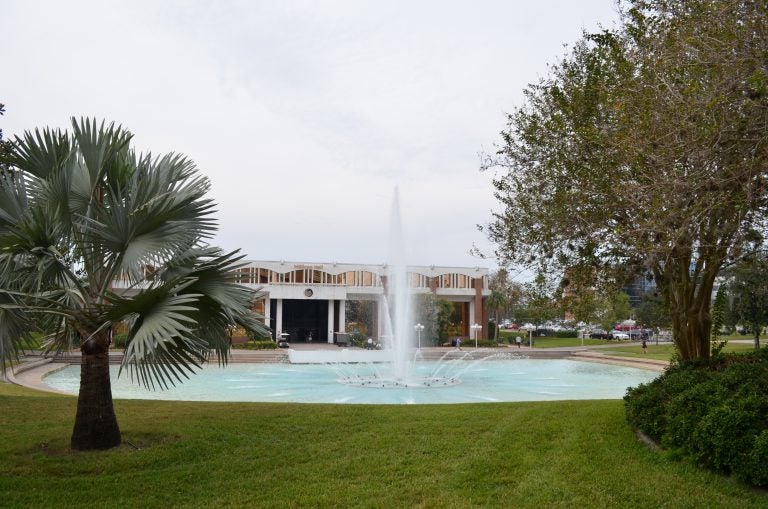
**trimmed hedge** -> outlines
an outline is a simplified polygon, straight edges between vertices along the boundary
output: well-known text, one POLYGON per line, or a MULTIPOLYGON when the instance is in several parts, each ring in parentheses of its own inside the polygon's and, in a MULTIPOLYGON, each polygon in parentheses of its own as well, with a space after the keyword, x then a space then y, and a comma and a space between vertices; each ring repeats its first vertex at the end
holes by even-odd
POLYGON ((768 486, 768 348, 746 354, 720 354, 709 362, 689 362, 673 366, 655 380, 628 390, 624 398, 627 419, 630 424, 650 437, 675 456, 690 458, 706 468, 729 475, 756 486, 768 486))
POLYGON ((257 350, 266 350, 277 349, 278 347, 277 343, 272 340, 262 340, 260 341, 248 341, 247 343, 237 344, 232 344, 230 348, 234 349, 257 350))

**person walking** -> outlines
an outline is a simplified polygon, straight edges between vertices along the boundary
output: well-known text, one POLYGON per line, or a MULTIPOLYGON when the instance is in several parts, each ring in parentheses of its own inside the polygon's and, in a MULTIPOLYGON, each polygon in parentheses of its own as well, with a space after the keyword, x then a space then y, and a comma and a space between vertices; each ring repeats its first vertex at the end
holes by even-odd
POLYGON ((645 337, 643 337, 641 341, 642 350, 645 355, 647 352, 647 341, 645 337))
POLYGON ((456 345, 458 350, 461 350, 461 338, 459 337, 457 337, 456 341, 456 345))
POLYGON ((515 341, 518 348, 521 348, 522 341, 521 336, 517 335, 515 341))

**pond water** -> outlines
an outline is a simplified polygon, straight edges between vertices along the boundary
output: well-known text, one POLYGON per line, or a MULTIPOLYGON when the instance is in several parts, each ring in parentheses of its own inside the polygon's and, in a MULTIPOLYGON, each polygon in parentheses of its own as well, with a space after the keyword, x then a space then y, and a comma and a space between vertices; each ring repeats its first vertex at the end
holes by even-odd
MULTIPOLYGON (((647 382, 658 376, 657 372, 629 367, 567 360, 520 359, 516 360, 467 361, 419 362, 414 367, 417 375, 429 376, 437 370, 444 376, 458 376, 460 384, 437 387, 386 387, 347 385, 338 381, 352 369, 362 376, 375 377, 378 367, 374 364, 339 365, 323 364, 231 364, 223 368, 213 365, 207 366, 184 383, 167 390, 149 390, 131 381, 127 373, 117 378, 118 366, 112 366, 112 390, 114 398, 201 401, 275 402, 360 404, 432 404, 593 399, 621 399, 629 387, 647 382)), ((76 394, 79 387, 79 366, 69 366, 45 376, 44 382, 55 389, 76 394)))

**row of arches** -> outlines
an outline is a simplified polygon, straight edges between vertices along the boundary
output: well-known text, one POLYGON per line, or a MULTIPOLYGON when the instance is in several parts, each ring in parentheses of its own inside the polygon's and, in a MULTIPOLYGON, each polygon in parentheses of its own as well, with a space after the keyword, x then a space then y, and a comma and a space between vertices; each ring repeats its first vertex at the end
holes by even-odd
MULTIPOLYGON (((265 268, 255 267, 243 267, 237 271, 237 279, 239 283, 257 285, 282 284, 304 284, 357 287, 383 287, 381 278, 378 274, 364 270, 348 271, 334 274, 321 270, 309 268, 280 272, 265 268)), ((428 276, 415 272, 410 272, 407 277, 411 288, 435 289, 439 288, 468 289, 474 288, 474 279, 464 274, 454 273, 448 273, 435 276, 428 276)))

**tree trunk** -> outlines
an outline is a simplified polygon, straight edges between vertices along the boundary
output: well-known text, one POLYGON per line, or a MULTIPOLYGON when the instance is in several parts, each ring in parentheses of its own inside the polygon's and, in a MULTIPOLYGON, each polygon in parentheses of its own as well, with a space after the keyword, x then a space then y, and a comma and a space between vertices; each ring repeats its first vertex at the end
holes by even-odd
POLYGON ((114 411, 110 381, 108 347, 108 339, 100 335, 85 343, 81 348, 82 358, 80 386, 76 417, 71 440, 71 448, 77 450, 103 450, 118 446, 121 442, 121 435, 114 411))
POLYGON ((759 350, 760 346, 759 340, 760 334, 761 325, 758 324, 754 326, 754 344, 755 350, 759 350))
POLYGON ((682 360, 709 359, 711 351, 710 341, 712 321, 710 303, 716 270, 705 271, 697 277, 690 277, 690 263, 682 263, 677 267, 678 277, 677 281, 669 277, 659 280, 664 282, 663 288, 666 300, 669 306, 672 322, 673 339, 682 360))

